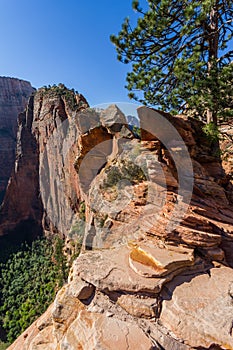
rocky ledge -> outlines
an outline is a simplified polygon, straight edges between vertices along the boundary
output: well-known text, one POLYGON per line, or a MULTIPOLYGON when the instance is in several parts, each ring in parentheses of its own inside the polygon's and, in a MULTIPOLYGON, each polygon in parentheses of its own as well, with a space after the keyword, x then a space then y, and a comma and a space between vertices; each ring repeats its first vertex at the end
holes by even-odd
MULTIPOLYGON (((173 117, 141 106, 138 111, 141 128, 141 135, 129 128, 124 114, 114 105, 103 111, 96 111, 83 106, 72 110, 65 99, 54 97, 51 101, 39 91, 34 98, 31 129, 38 148, 38 171, 42 178, 39 187, 44 214, 43 225, 49 234, 58 232, 66 237, 67 253, 80 236, 84 236, 82 252, 74 262, 67 283, 58 293, 52 306, 10 346, 8 350, 74 350, 119 349, 123 350, 146 349, 186 350, 191 349, 233 349, 232 325, 233 321, 233 231, 232 188, 229 168, 224 171, 218 154, 213 154, 211 143, 202 130, 202 123, 182 116, 173 117)), ((22 156, 20 162, 21 172, 25 165, 22 156)))

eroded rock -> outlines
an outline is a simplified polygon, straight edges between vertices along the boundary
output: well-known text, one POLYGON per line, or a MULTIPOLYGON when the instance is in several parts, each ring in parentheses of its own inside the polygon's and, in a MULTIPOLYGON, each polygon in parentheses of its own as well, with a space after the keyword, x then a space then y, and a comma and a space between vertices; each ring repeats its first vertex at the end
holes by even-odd
POLYGON ((132 139, 133 135, 129 130, 123 113, 113 106, 105 112, 91 111, 92 118, 85 120, 87 111, 77 114, 54 96, 52 108, 48 101, 41 108, 37 121, 40 154, 48 145, 48 139, 65 120, 73 128, 61 129, 58 133, 61 140, 55 142, 56 147, 46 154, 46 161, 49 166, 48 188, 52 187, 51 194, 44 201, 59 213, 58 221, 62 232, 66 233, 69 226, 68 198, 75 214, 80 217, 80 199, 85 205, 84 242, 81 254, 74 262, 70 274, 68 284, 59 291, 52 310, 43 316, 40 322, 34 324, 10 348, 27 350, 64 349, 149 349, 183 350, 200 349, 233 349, 232 336, 232 315, 233 255, 233 214, 229 192, 231 182, 224 172, 219 159, 212 154, 210 145, 202 130, 202 122, 180 116, 175 118, 164 113, 154 118, 152 110, 144 114, 146 107, 140 108, 142 139, 132 139), (70 161, 59 155, 65 135, 69 135, 65 150, 72 144, 70 161), (56 190, 54 185, 56 172, 66 185, 56 190), (175 128, 177 133, 173 134, 174 129, 164 127, 163 118, 175 128), (186 150, 192 159, 182 161, 186 150), (185 191, 180 191, 181 186, 185 191))
POLYGON ((83 254, 75 262, 73 266, 73 280, 80 277, 84 280, 92 284, 97 288, 103 291, 114 291, 139 292, 148 292, 152 294, 158 294, 165 282, 171 279, 183 269, 194 264, 191 250, 185 253, 178 253, 173 250, 166 249, 156 250, 150 249, 153 251, 154 257, 149 256, 145 254, 141 254, 141 249, 135 258, 140 260, 139 267, 137 266, 135 261, 130 263, 130 258, 135 250, 135 248, 129 248, 126 246, 120 246, 122 247, 108 250, 99 251, 95 251, 83 254), (158 263, 161 267, 163 262, 166 268, 162 267, 162 271, 157 269, 158 263), (156 269, 154 268, 155 258, 157 262, 156 269), (149 269, 150 273, 148 276, 148 270, 149 269), (151 271, 153 272, 151 276, 151 271))
POLYGON ((104 315, 93 313, 89 313, 85 311, 81 311, 78 317, 69 328, 66 335, 61 344, 61 349, 67 349, 67 344, 71 344, 70 349, 77 349, 79 345, 80 348, 85 350, 104 349, 126 349, 131 350, 135 349, 144 350, 150 350, 152 347, 152 343, 137 325, 121 321, 114 318, 108 318, 104 315))
POLYGON ((142 244, 137 246, 132 246, 131 250, 129 254, 129 264, 132 269, 138 274, 147 277, 159 277, 167 275, 172 272, 182 267, 189 266, 194 263, 193 249, 187 249, 180 247, 175 248, 171 246, 166 249, 162 249, 151 244, 142 244))
POLYGON ((230 293, 233 281, 233 273, 232 269, 225 267, 211 269, 209 273, 197 275, 191 278, 182 275, 176 278, 171 282, 167 284, 163 294, 163 302, 162 311, 160 319, 164 326, 177 337, 184 340, 184 342, 192 347, 197 347, 208 348, 214 344, 219 346, 224 349, 233 349, 232 327, 233 321, 233 309, 232 296, 230 293))

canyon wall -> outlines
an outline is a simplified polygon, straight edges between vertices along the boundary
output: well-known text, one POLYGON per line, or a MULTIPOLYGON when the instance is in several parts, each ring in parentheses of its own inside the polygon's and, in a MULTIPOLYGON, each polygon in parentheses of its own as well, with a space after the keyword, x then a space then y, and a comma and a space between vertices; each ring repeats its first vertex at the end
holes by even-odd
MULTIPOLYGON (((4 201, 0 209, 0 235, 3 235, 16 232, 18 233, 26 232, 30 235, 36 236, 43 230, 50 234, 56 233, 63 234, 68 224, 65 222, 70 220, 70 215, 66 209, 72 207, 72 213, 76 211, 78 191, 72 189, 78 186, 72 176, 76 174, 74 170, 70 175, 68 159, 63 159, 63 155, 60 151, 64 141, 66 133, 72 120, 73 109, 77 111, 87 107, 87 102, 81 95, 75 94, 62 85, 59 87, 55 87, 51 89, 43 88, 31 97, 25 111, 19 115, 16 148, 15 166, 11 177, 8 186, 4 201), (57 212, 58 219, 47 216, 47 212, 53 208, 52 215, 57 212), (64 187, 59 186, 62 182, 66 187, 67 193, 63 191, 64 187), (57 137, 49 139, 53 133, 57 132, 57 137), (56 195, 63 196, 59 198, 56 195), (59 187, 61 189, 58 194, 59 187)), ((23 240, 28 237, 22 237, 23 240)))
MULTIPOLYGON (((67 247, 84 236, 81 255, 73 262, 68 282, 59 292, 50 308, 10 346, 8 350, 74 350, 119 349, 123 350, 146 349, 186 350, 193 349, 233 349, 233 338, 232 334, 233 314, 232 302, 233 294, 233 223, 231 169, 223 168, 218 154, 213 154, 211 142, 202 130, 203 126, 201 122, 181 116, 175 117, 144 107, 138 109, 142 135, 136 137, 127 124, 125 115, 114 105, 102 111, 91 110, 82 96, 74 96, 62 89, 37 92, 23 117, 22 129, 28 127, 32 149, 36 150, 32 159, 34 166, 30 177, 29 168, 19 147, 23 139, 18 144, 19 157, 14 175, 8 188, 9 194, 20 190, 18 176, 28 178, 25 186, 33 187, 33 206, 21 205, 17 216, 33 217, 36 206, 34 200, 39 197, 42 206, 41 217, 43 228, 49 234, 59 233, 66 238, 67 247), (37 181, 35 190, 32 178, 37 181)), ((12 209, 9 199, 6 217, 12 209)), ((23 200, 27 200, 29 193, 23 200)))
POLYGON ((0 205, 2 201, 4 196, 8 181, 14 166, 15 160, 16 135, 17 129, 17 118, 19 113, 23 111, 26 106, 29 97, 34 90, 29 82, 23 80, 12 78, 4 77, 0 77, 0 157, 1 161, 0 172, 0 205))

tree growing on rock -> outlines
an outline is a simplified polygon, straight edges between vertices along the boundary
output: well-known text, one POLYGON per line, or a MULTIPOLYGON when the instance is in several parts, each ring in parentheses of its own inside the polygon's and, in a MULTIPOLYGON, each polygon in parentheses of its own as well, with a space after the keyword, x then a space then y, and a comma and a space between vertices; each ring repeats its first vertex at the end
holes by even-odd
POLYGON ((218 117, 225 117, 233 114, 233 66, 232 62, 233 50, 228 49, 233 35, 233 1, 227 0, 203 0, 199 1, 185 0, 148 0, 148 10, 143 10, 140 6, 139 1, 135 0, 132 7, 140 14, 135 28, 132 28, 128 17, 124 22, 118 36, 112 35, 110 40, 115 44, 119 60, 124 63, 132 63, 132 70, 127 75, 127 88, 129 92, 129 97, 139 101, 144 104, 155 105, 166 111, 176 113, 189 110, 193 115, 197 115, 208 123, 212 122, 217 125, 218 117))

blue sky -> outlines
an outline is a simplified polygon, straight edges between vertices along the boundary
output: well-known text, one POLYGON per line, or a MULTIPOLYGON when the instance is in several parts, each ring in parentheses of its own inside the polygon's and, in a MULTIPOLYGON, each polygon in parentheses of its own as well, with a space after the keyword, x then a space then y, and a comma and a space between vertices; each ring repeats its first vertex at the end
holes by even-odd
POLYGON ((22 78, 31 82, 34 87, 62 82, 70 88, 74 88, 85 95, 91 105, 116 101, 128 102, 127 91, 124 87, 126 74, 130 67, 117 61, 116 52, 109 38, 110 34, 117 34, 125 17, 129 15, 132 20, 136 19, 136 15, 131 6, 131 0, 119 0, 115 1, 103 0, 98 1, 88 0, 0 0, 0 75, 22 78))
MULTIPOLYGON (((37 88, 44 85, 63 83, 68 87, 73 88, 84 94, 91 106, 102 103, 119 102, 135 102, 128 99, 127 91, 124 87, 126 75, 130 69, 130 65, 125 65, 117 61, 115 48, 110 41, 109 36, 118 33, 125 17, 129 16, 132 24, 136 22, 137 15, 132 9, 132 0, 102 0, 98 1, 90 0, 0 0, 0 75, 22 78, 31 82, 33 86, 37 88)), ((140 0, 141 5, 147 5, 147 0, 140 0)))

